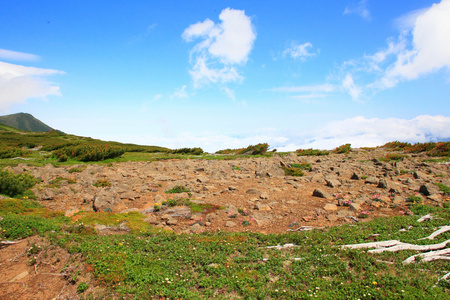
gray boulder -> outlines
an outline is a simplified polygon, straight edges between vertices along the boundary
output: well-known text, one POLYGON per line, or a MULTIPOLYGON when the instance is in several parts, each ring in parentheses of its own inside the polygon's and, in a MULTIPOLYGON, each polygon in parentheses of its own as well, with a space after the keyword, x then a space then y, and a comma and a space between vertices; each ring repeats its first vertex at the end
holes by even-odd
POLYGON ((118 194, 110 188, 108 187, 106 188, 102 188, 98 191, 94 197, 93 205, 93 209, 96 211, 113 211, 115 206, 120 202, 120 198, 118 194))

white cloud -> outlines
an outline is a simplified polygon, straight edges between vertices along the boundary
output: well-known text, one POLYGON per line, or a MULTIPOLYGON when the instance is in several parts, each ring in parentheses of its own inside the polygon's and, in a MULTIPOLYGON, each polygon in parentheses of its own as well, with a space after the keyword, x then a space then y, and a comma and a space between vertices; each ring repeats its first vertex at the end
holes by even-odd
POLYGON ((319 92, 323 92, 327 93, 332 92, 336 90, 336 86, 331 84, 322 84, 320 85, 299 86, 285 87, 283 87, 273 88, 269 90, 275 92, 296 93, 304 93, 319 92))
MULTIPOLYGON (((191 132, 183 132, 175 135, 167 136, 159 136, 155 135, 147 136, 138 136, 124 137, 124 142, 128 142, 147 145, 155 145, 167 147, 173 149, 188 147, 200 147, 205 151, 213 153, 219 150, 241 148, 260 143, 267 143, 270 145, 285 143, 288 139, 270 132, 266 133, 253 132, 245 136, 235 136, 227 134, 207 133, 195 134, 191 132)), ((108 139, 117 139, 117 138, 109 136, 108 139)))
POLYGON ((331 149, 343 144, 351 143, 354 148, 367 146, 370 147, 382 145, 388 142, 397 140, 402 141, 413 142, 411 143, 445 140, 450 138, 450 117, 438 116, 422 115, 412 119, 400 119, 396 118, 380 119, 376 118, 370 119, 360 116, 340 121, 330 122, 320 129, 314 130, 300 136, 289 138, 289 143, 277 148, 281 151, 291 151, 302 148, 331 149))
POLYGON ((227 87, 222 87, 222 89, 224 92, 231 100, 236 101, 235 92, 235 91, 227 87))
POLYGON ((209 83, 226 83, 231 82, 242 81, 243 77, 237 71, 236 67, 232 66, 224 66, 220 69, 216 68, 212 68, 208 67, 207 63, 208 57, 197 57, 195 64, 189 72, 194 82, 194 87, 197 88, 209 83))
POLYGON ((46 80, 44 77, 57 74, 64 74, 64 72, 56 70, 22 66, 3 62, 0 62, 0 95, 2 95, 0 99, 0 110, 7 111, 12 104, 23 103, 30 98, 39 98, 44 99, 50 95, 61 96, 59 86, 58 86, 46 80))
POLYGON ((387 69, 384 79, 395 82, 397 80, 411 80, 416 79, 420 76, 428 73, 433 72, 445 67, 450 68, 450 0, 443 0, 438 4, 434 4, 427 10, 416 18, 414 28, 412 32, 413 38, 413 49, 401 51, 397 56, 396 62, 387 69))
POLYGON ((291 96, 290 98, 299 99, 306 103, 312 103, 318 101, 313 101, 313 99, 325 98, 331 93, 337 90, 337 86, 330 84, 322 84, 320 85, 298 86, 284 87, 280 87, 269 89, 269 91, 275 92, 279 92, 291 94, 296 94, 291 96))
POLYGON ((234 134, 219 132, 178 132, 169 121, 162 119, 157 120, 157 124, 161 127, 160 133, 127 135, 121 136, 105 136, 97 138, 147 145, 157 145, 171 148, 200 147, 209 152, 230 148, 240 148, 259 143, 268 143, 272 148, 276 148, 280 151, 292 151, 310 148, 330 150, 349 142, 354 148, 379 146, 395 140, 413 143, 446 140, 450 138, 450 117, 440 116, 421 115, 411 119, 389 118, 384 119, 359 116, 338 121, 327 122, 323 127, 315 129, 289 130, 279 130, 271 128, 261 128, 249 131, 243 131, 238 134, 234 134))
POLYGON ((313 53, 309 52, 309 48, 312 48, 313 46, 310 42, 302 43, 304 44, 299 44, 295 42, 293 42, 290 47, 284 50, 283 53, 283 57, 290 56, 291 58, 303 60, 302 61, 306 60, 306 58, 311 57, 317 55, 317 53, 313 53))
POLYGON ((347 74, 345 78, 343 79, 342 84, 343 88, 349 93, 353 100, 358 101, 360 100, 360 97, 362 93, 362 89, 354 83, 354 82, 353 78, 351 74, 347 74))
POLYGON ((445 68, 450 69, 450 0, 443 0, 437 4, 433 4, 430 8, 413 11, 396 20, 397 26, 402 29, 397 39, 389 38, 386 47, 371 55, 366 55, 360 59, 348 61, 343 64, 340 77, 344 89, 354 98, 368 93, 372 93, 394 87, 403 81, 410 81, 445 68), (353 78, 358 78, 362 82, 354 83, 353 78), (351 88, 354 84, 357 89, 351 88))
POLYGON ((413 29, 416 22, 417 18, 428 10, 428 8, 424 8, 422 9, 414 10, 406 13, 399 17, 394 20, 394 24, 399 30, 404 31, 409 31, 413 29))
POLYGON ((367 0, 361 0, 355 5, 350 7, 346 7, 343 14, 346 15, 351 14, 355 14, 363 18, 363 19, 370 20, 371 18, 369 10, 367 8, 367 0))
POLYGON ((245 11, 226 8, 219 14, 220 23, 215 23, 209 19, 189 26, 183 33, 182 37, 185 41, 190 42, 197 38, 202 40, 193 47, 190 54, 191 58, 192 68, 189 72, 194 82, 196 88, 209 83, 224 83, 240 81, 244 78, 238 72, 235 66, 245 64, 252 49, 256 34, 251 21, 250 17, 245 15, 245 11))
POLYGON ((184 85, 180 88, 175 90, 176 91, 172 94, 171 98, 188 98, 189 96, 189 95, 186 90, 187 86, 185 85, 184 85))
POLYGON ((26 53, 9 50, 4 49, 0 49, 0 59, 4 60, 13 61, 37 61, 41 58, 37 55, 26 53))

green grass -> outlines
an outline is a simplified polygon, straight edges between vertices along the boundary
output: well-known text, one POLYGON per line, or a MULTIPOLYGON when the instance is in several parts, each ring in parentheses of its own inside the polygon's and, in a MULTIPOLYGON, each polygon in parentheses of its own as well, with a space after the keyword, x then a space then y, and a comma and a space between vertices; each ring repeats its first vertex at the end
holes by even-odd
POLYGON ((283 167, 281 168, 285 171, 285 175, 290 176, 298 176, 296 177, 304 176, 304 174, 303 170, 308 170, 308 172, 311 168, 311 164, 307 163, 302 163, 298 164, 292 164, 291 167, 283 167))
POLYGON ((225 208, 217 205, 216 205, 205 203, 196 203, 192 201, 189 199, 169 199, 165 201, 161 204, 169 207, 180 206, 188 206, 190 209, 192 213, 204 213, 204 214, 213 212, 219 209, 223 209, 225 208))
POLYGON ((402 154, 396 153, 389 153, 382 157, 381 156, 380 161, 388 162, 393 161, 400 161, 404 159, 407 156, 402 154))
POLYGON ((411 205, 411 210, 418 214, 433 213, 437 218, 427 222, 417 223, 418 215, 375 219, 371 221, 303 232, 293 232, 285 234, 229 233, 220 232, 189 235, 175 235, 162 232, 139 230, 140 226, 136 226, 132 234, 103 236, 64 229, 82 225, 97 224, 117 225, 123 222, 141 224, 143 216, 137 213, 120 214, 104 213, 78 213, 73 221, 66 218, 50 218, 29 214, 34 210, 43 209, 35 202, 30 201, 14 202, 19 208, 13 212, 11 203, 0 200, 0 213, 4 218, 0 223, 0 238, 19 238, 34 234, 45 234, 51 242, 65 248, 72 254, 80 253, 86 263, 94 273, 95 281, 85 283, 78 288, 81 294, 87 285, 98 284, 113 289, 116 294, 137 299, 169 298, 174 299, 308 299, 312 298, 327 299, 446 299, 450 290, 450 284, 444 281, 433 287, 438 279, 450 270, 450 261, 440 261, 402 265, 401 261, 418 252, 412 251, 401 251, 393 253, 370 254, 363 250, 340 249, 339 245, 397 239, 403 242, 419 244, 438 243, 450 238, 450 232, 440 235, 432 242, 417 239, 427 236, 440 226, 447 225, 450 220, 450 212, 442 208, 419 205, 411 205), (293 242, 297 247, 282 250, 270 249, 265 247, 293 242))
POLYGON ((450 187, 445 185, 441 183, 435 183, 439 188, 440 190, 444 192, 444 195, 450 195, 450 187))
POLYGON ((189 189, 182 186, 176 186, 171 189, 165 192, 165 193, 169 194, 178 193, 185 193, 183 192, 189 193, 190 191, 189 189))

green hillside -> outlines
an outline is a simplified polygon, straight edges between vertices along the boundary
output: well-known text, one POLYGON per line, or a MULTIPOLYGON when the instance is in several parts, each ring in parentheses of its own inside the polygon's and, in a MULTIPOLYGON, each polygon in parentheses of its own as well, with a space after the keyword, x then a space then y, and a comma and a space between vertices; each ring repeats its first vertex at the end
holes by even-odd
POLYGON ((26 113, 18 113, 4 116, 0 116, 0 124, 2 124, 15 128, 26 131, 37 132, 48 132, 54 129, 34 117, 30 114, 26 113))

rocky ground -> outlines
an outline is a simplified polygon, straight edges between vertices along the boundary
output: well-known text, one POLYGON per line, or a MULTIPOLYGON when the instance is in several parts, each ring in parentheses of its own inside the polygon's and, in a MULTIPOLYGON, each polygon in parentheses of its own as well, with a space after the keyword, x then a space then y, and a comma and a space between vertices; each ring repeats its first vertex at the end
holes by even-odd
MULTIPOLYGON (((327 156, 302 157, 292 154, 270 158, 246 158, 231 160, 170 160, 166 161, 114 163, 106 166, 94 164, 62 167, 55 167, 50 164, 44 167, 34 167, 23 164, 9 169, 17 173, 25 170, 42 180, 33 190, 41 204, 50 209, 64 211, 67 216, 73 216, 80 211, 103 211, 122 212, 137 211, 145 214, 147 223, 179 233, 196 233, 206 231, 249 231, 265 233, 279 233, 369 220, 376 217, 409 214, 407 197, 420 196, 423 204, 441 205, 450 199, 433 183, 440 182, 450 187, 450 163, 425 162, 430 157, 419 155, 407 155, 400 161, 385 162, 381 160, 388 152, 381 149, 354 149, 348 154, 331 154, 327 156), (159 211, 154 210, 155 205, 160 206, 165 200, 190 198, 192 202, 217 205, 225 209, 213 209, 199 213, 192 213, 188 207, 163 205, 159 211), (302 163, 311 163, 311 169, 302 177, 286 176, 283 168, 302 163), (177 186, 182 186, 191 192, 170 194, 165 192, 177 186), (105 187, 93 186, 98 180, 112 184, 105 187)), ((70 283, 74 276, 91 276, 79 257, 72 255, 39 237, 31 237, 20 242, 0 249, 0 294, 3 299, 79 299, 75 285, 70 283)), ((108 228, 102 225, 96 227, 100 234, 114 234, 126 229, 126 224, 121 228, 108 228)), ((100 289, 96 291, 93 284, 88 291, 99 298, 116 298, 100 289)))
POLYGON ((429 157, 422 155, 409 154, 400 161, 385 162, 381 160, 388 152, 382 149, 354 149, 348 154, 331 154, 327 156, 298 156, 294 153, 284 156, 276 156, 272 158, 246 158, 231 160, 170 160, 166 161, 114 163, 107 166, 95 165, 83 165, 57 168, 49 164, 44 167, 32 167, 23 164, 11 169, 15 172, 27 171, 43 181, 33 189, 39 200, 45 207, 55 210, 63 210, 69 217, 80 211, 107 211, 120 212, 139 211, 146 215, 150 224, 172 230, 177 233, 186 233, 208 231, 252 231, 264 233, 280 233, 306 226, 319 227, 359 221, 366 215, 366 220, 377 217, 408 214, 407 197, 415 195, 421 197, 424 203, 439 205, 448 200, 434 183, 439 182, 450 187, 450 163, 425 162, 429 157), (163 206, 157 212, 152 208, 167 199, 189 198, 194 202, 218 205, 226 208, 205 213, 191 213, 188 207, 177 206, 173 207, 163 206), (311 169, 302 177, 286 176, 283 168, 299 163, 311 163, 311 169), (165 192, 176 186, 182 186, 189 189, 190 193, 169 194, 165 192), (106 180, 111 186, 96 188, 93 184, 99 180, 106 180), (82 172, 68 172, 75 167, 82 172))

